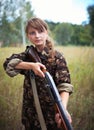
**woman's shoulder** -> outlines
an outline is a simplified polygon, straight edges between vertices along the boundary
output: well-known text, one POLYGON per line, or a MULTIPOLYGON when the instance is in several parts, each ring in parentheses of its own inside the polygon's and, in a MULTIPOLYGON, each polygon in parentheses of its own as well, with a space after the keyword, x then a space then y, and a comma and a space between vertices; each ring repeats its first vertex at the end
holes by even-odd
POLYGON ((61 52, 57 50, 55 50, 55 57, 61 59, 59 58, 64 58, 64 56, 63 52, 61 52))

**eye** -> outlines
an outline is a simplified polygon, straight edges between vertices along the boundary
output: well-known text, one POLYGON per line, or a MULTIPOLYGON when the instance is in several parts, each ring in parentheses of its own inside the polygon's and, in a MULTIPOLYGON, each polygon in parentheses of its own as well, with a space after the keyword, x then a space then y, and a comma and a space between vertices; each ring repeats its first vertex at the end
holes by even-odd
POLYGON ((33 31, 28 33, 30 34, 28 35, 35 35, 35 32, 33 31))
POLYGON ((39 33, 45 32, 42 30, 38 30, 38 34, 39 33))

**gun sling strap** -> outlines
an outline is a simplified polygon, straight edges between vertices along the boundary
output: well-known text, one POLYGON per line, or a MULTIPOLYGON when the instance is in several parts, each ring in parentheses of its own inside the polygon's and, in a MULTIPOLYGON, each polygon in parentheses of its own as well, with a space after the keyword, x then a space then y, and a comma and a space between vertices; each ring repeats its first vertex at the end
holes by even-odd
POLYGON ((35 77, 33 72, 32 71, 28 71, 30 72, 30 81, 32 85, 32 89, 35 103, 36 109, 38 116, 41 127, 42 130, 47 130, 44 118, 42 112, 39 100, 36 86, 35 77))

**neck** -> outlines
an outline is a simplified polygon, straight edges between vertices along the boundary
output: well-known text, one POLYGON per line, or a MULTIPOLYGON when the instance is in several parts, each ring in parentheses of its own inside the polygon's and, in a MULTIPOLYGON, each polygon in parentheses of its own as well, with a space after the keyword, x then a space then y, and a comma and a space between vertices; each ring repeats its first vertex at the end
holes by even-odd
POLYGON ((45 45, 44 44, 42 45, 36 46, 38 52, 42 52, 44 48, 45 45))

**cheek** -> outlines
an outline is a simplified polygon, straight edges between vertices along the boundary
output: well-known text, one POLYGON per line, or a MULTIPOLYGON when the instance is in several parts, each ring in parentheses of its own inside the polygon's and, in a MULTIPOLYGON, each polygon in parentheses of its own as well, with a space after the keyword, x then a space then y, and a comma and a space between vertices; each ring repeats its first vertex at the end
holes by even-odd
POLYGON ((27 36, 27 37, 30 41, 33 40, 33 37, 30 35, 27 36))
POLYGON ((47 41, 48 36, 49 35, 45 35, 43 36, 45 41, 46 39, 47 41))

